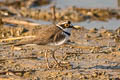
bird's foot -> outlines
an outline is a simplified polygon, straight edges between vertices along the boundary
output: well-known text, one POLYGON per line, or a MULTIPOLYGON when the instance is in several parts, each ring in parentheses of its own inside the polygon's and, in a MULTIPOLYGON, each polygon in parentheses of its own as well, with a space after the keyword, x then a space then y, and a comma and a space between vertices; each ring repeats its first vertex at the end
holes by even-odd
POLYGON ((62 61, 64 62, 56 63, 56 66, 55 64, 53 68, 56 68, 62 70, 67 69, 71 69, 72 67, 70 63, 68 62, 62 61))

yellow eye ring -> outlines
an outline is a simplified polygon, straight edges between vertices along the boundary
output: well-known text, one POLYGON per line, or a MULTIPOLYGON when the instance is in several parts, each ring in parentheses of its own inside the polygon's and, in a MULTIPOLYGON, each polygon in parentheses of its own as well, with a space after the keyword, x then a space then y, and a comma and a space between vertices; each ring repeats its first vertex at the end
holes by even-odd
POLYGON ((65 27, 69 27, 69 24, 64 24, 65 27))

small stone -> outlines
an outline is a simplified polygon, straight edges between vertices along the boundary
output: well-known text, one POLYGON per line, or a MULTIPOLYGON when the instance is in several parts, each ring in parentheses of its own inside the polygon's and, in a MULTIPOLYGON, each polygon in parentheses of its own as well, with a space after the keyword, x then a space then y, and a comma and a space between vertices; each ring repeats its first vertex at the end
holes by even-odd
POLYGON ((26 72, 25 74, 24 72, 24 77, 29 77, 30 76, 30 72, 26 72))
POLYGON ((13 50, 17 50, 18 51, 22 49, 23 48, 18 47, 14 47, 13 50))
POLYGON ((94 33, 96 33, 98 29, 94 28, 93 28, 89 30, 89 32, 94 33))

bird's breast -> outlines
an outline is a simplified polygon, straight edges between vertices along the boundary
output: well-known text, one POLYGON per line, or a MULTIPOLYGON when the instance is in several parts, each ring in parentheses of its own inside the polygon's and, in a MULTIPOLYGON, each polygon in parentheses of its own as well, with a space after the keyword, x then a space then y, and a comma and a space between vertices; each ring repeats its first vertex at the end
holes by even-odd
POLYGON ((57 40, 48 44, 50 45, 61 45, 65 43, 66 43, 69 38, 69 36, 64 34, 64 33, 61 34, 65 36, 63 37, 59 37, 56 39, 57 40))

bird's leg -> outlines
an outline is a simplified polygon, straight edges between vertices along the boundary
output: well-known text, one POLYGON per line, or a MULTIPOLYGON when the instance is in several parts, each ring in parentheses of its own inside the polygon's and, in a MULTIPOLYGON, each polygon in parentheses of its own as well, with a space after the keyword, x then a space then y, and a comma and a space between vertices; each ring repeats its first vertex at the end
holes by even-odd
POLYGON ((59 63, 55 57, 55 51, 57 50, 53 51, 52 56, 58 66, 61 67, 60 63, 59 63))
POLYGON ((14 47, 16 46, 13 45, 9 48, 13 51, 14 51, 14 47))
POLYGON ((48 69, 50 69, 49 63, 48 60, 47 52, 45 52, 45 57, 47 64, 48 69))

